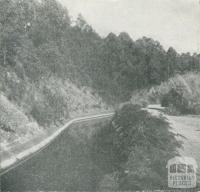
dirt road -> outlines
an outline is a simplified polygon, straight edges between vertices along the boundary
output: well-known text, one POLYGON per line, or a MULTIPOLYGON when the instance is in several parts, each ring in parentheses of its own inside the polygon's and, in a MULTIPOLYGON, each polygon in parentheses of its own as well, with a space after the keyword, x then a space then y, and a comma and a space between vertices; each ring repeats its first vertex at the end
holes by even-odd
POLYGON ((171 116, 163 114, 161 111, 154 109, 148 109, 148 110, 151 114, 156 116, 163 115, 167 118, 170 123, 172 128, 171 131, 175 133, 176 135, 177 140, 182 141, 182 147, 179 151, 180 155, 194 158, 197 162, 198 166, 198 170, 197 175, 198 179, 197 180, 200 186, 200 116, 171 116))
POLYGON ((183 143, 183 147, 184 148, 180 149, 180 154, 184 156, 187 156, 192 157, 195 159, 196 159, 198 166, 198 181, 200 184, 200 116, 179 116, 181 117, 173 116, 167 116, 167 117, 170 122, 173 129, 172 130, 173 132, 177 134, 177 139, 182 141, 183 143))

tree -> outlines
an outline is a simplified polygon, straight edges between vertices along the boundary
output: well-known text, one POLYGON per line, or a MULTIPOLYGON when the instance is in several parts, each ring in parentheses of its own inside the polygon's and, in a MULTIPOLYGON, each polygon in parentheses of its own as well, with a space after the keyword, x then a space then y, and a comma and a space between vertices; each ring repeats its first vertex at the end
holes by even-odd
POLYGON ((54 41, 60 44, 61 42, 62 37, 65 32, 65 30, 68 30, 70 26, 71 22, 68 13, 67 9, 63 8, 61 4, 60 4, 55 0, 42 0, 40 4, 35 8, 35 15, 36 15, 30 31, 29 33, 31 38, 36 46, 38 46, 44 43, 46 43, 50 41, 54 41))
POLYGON ((84 31, 88 32, 93 31, 92 27, 89 25, 81 14, 79 14, 76 21, 76 26, 82 30, 83 31, 84 31))
POLYGON ((93 138, 92 156, 94 161, 104 172, 109 173, 117 172, 118 176, 117 180, 121 190, 145 189, 154 188, 165 187, 167 175, 165 167, 166 167, 167 160, 177 154, 177 147, 180 147, 180 143, 176 141, 175 136, 170 130, 170 124, 162 117, 157 117, 153 116, 146 111, 141 109, 140 106, 129 104, 125 104, 122 108, 117 111, 110 122, 96 133, 93 138))
POLYGON ((167 71, 166 79, 167 79, 172 76, 174 75, 177 70, 177 54, 175 50, 171 47, 170 47, 167 52, 166 59, 167 59, 166 62, 166 69, 163 69, 167 71))

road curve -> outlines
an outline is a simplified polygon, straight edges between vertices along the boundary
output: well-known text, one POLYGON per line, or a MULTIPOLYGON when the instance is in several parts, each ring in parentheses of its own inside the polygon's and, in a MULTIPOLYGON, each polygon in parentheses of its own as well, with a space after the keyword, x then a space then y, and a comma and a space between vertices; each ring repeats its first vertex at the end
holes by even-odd
POLYGON ((103 118, 110 117, 115 113, 111 112, 108 112, 110 113, 105 113, 96 115, 92 115, 88 116, 74 118, 70 120, 63 126, 56 131, 51 135, 37 144, 15 155, 13 155, 7 159, 1 160, 0 163, 0 176, 4 174, 24 162, 31 158, 36 154, 48 146, 51 142, 55 140, 56 136, 57 137, 70 126, 75 123, 87 121, 95 119, 99 119, 103 118))
MULTIPOLYGON (((93 152, 91 147, 93 142, 94 137, 93 136, 96 132, 96 131, 109 122, 111 117, 105 117, 81 122, 73 123, 66 129, 44 148, 40 151, 36 153, 28 160, 26 159, 19 164, 15 164, 16 167, 12 167, 12 169, 5 173, 0 177, 1 183, 1 191, 15 191, 13 192, 20 191, 96 191, 98 185, 102 178, 102 171, 96 165, 93 160, 93 152)), ((99 161, 103 161, 100 158, 99 161)))

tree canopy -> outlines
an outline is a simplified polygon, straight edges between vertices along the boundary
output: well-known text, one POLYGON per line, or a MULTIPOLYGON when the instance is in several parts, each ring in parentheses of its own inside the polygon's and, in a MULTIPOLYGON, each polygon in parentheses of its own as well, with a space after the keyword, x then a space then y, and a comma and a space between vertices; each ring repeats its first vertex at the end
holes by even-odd
POLYGON ((43 0, 39 1, 35 0, 30 1, 20 0, 6 0, 0 2, 0 66, 5 70, 16 70, 16 67, 25 73, 21 77, 27 76, 30 81, 35 81, 54 75, 62 79, 69 79, 79 86, 87 86, 91 87, 109 103, 113 104, 129 100, 132 92, 137 89, 146 88, 159 84, 177 73, 184 73, 188 71, 195 71, 200 70, 200 54, 195 54, 191 55, 190 53, 179 54, 171 47, 166 51, 159 42, 150 38, 144 37, 135 41, 124 31, 118 35, 111 33, 105 38, 100 37, 95 31, 87 22, 80 13, 77 19, 73 24, 66 8, 65 8, 55 0, 43 0))

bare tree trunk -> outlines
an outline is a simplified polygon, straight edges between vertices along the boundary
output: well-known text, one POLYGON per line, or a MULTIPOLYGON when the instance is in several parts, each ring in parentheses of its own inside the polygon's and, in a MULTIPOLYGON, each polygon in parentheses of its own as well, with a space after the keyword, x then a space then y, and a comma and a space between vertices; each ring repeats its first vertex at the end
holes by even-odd
POLYGON ((7 51, 5 47, 3 49, 3 65, 6 66, 7 60, 7 51))

